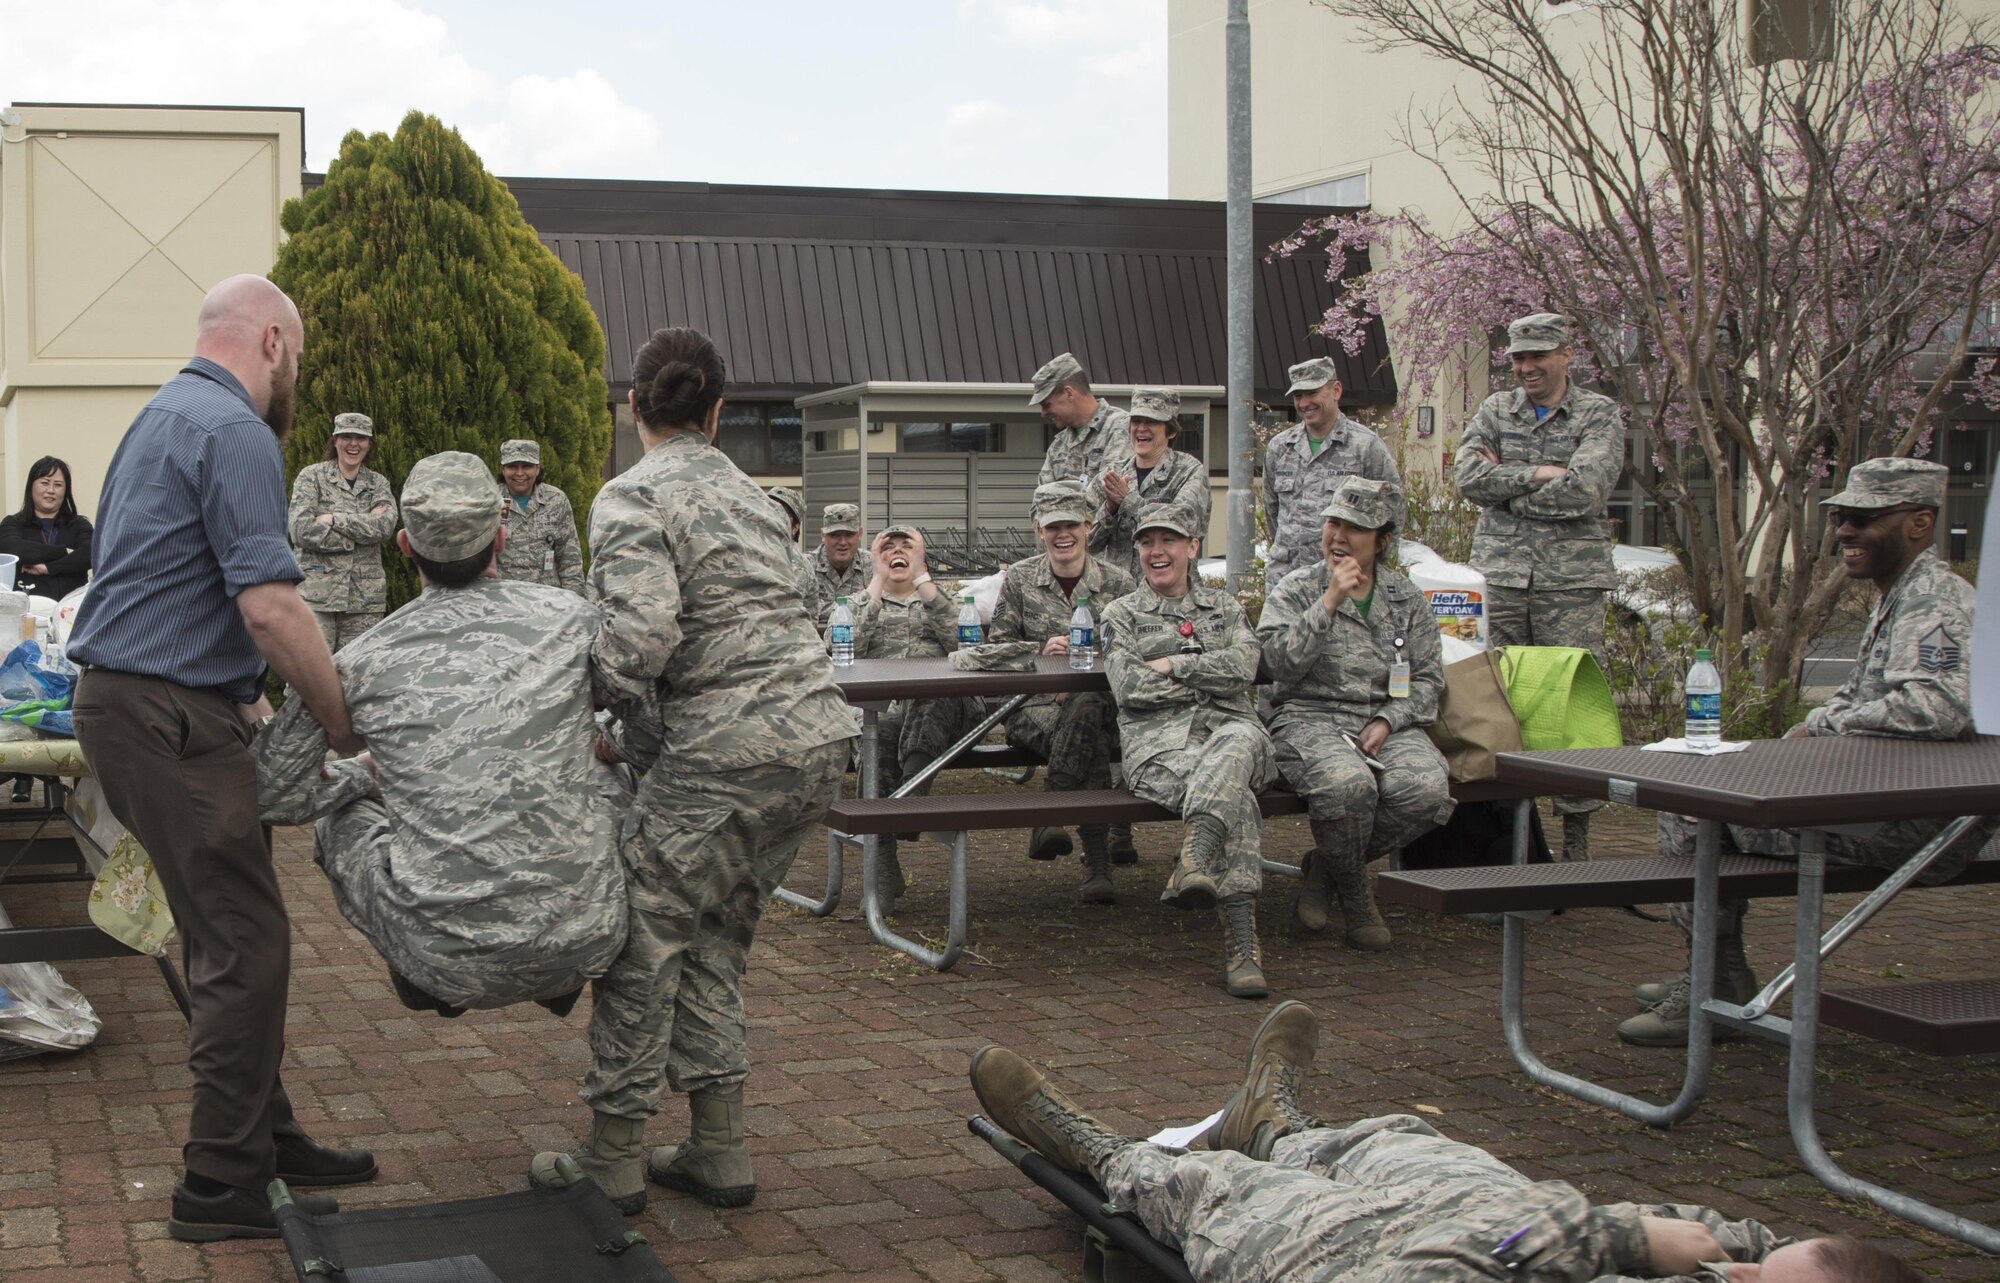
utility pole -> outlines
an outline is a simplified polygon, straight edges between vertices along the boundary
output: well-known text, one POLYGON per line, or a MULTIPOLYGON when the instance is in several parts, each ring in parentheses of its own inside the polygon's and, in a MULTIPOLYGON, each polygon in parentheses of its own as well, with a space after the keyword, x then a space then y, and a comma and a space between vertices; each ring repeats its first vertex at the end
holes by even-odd
POLYGON ((1227 542, 1226 563, 1229 588, 1237 591, 1250 570, 1255 540, 1254 476, 1255 448, 1251 418, 1253 318, 1252 302, 1251 155, 1251 51, 1247 0, 1228 0, 1225 36, 1226 134, 1226 388, 1229 444, 1226 522, 1227 542))

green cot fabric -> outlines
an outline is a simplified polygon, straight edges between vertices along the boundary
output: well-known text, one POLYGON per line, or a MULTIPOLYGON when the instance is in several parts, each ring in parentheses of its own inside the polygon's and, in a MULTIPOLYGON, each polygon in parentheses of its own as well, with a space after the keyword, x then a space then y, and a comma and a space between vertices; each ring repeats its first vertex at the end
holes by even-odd
POLYGON ((1622 746, 1623 738, 1619 715, 1609 685, 1591 652, 1580 647, 1508 647, 1501 654, 1509 701, 1520 721, 1525 748, 1529 751, 1622 746))

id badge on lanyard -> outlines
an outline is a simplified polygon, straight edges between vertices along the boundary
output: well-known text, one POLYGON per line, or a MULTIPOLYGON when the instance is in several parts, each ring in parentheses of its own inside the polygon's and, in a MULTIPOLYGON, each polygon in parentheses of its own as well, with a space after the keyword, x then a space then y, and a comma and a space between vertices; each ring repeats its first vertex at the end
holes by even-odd
POLYGON ((1410 683, 1411 669, 1409 663, 1402 653, 1405 642, 1403 635, 1397 635, 1393 643, 1396 649, 1396 657, 1390 666, 1388 680, 1388 696, 1393 699, 1406 699, 1410 697, 1410 683))

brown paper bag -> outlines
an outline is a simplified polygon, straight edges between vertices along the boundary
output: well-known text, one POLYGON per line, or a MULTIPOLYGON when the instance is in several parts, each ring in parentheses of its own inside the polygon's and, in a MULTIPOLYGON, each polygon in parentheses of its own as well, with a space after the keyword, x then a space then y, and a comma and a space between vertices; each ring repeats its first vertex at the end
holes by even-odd
POLYGON ((1491 649, 1444 666, 1445 683, 1436 722, 1427 729, 1431 739, 1446 759, 1450 780, 1456 783, 1490 779, 1495 775, 1496 754, 1524 749, 1520 725, 1508 700, 1497 652, 1491 649))

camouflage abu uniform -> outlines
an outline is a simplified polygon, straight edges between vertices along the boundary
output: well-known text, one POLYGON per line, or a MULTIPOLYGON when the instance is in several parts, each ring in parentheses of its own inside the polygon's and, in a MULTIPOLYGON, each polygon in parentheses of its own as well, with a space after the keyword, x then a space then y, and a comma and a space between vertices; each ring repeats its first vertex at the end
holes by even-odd
MULTIPOLYGON (((356 758, 325 763, 326 738, 300 699, 291 699, 256 741, 260 803, 266 823, 297 824, 316 819, 314 857, 327 874, 340 912, 370 940, 395 973, 454 1007, 483 1008, 571 993, 606 970, 625 942, 627 911, 617 838, 629 792, 614 769, 596 760, 588 658, 599 612, 579 596, 548 587, 481 578, 462 588, 432 587, 335 656, 347 705, 380 771, 379 800, 369 772, 356 758)), ((455 452, 421 460, 408 477, 404 515, 414 547, 434 561, 457 560, 490 545, 500 514, 491 476, 475 456, 455 452)))
MULTIPOLYGON (((1399 531, 1404 527, 1400 476, 1389 450, 1376 433, 1342 414, 1329 429, 1324 445, 1314 454, 1305 425, 1297 423, 1274 436, 1266 449, 1263 464, 1263 491, 1269 551, 1266 558, 1266 583, 1276 584, 1292 571, 1320 559, 1321 513, 1346 477, 1357 476, 1394 483, 1399 491, 1395 524, 1399 531)), ((1338 377, 1331 359, 1317 358, 1291 366, 1288 394, 1321 388, 1338 377)))
MULTIPOLYGON (((1625 428, 1616 402, 1583 388, 1572 380, 1563 402, 1541 417, 1523 389, 1488 396, 1459 444, 1453 479, 1464 498, 1481 507, 1470 560, 1487 578, 1489 624, 1493 645, 1602 647, 1604 594, 1616 584, 1607 502, 1623 467, 1625 428), (1536 483, 1532 474, 1541 465, 1562 465, 1568 474, 1552 482, 1536 483), (1480 450, 1490 451, 1500 462, 1487 462, 1480 450)), ((1536 314, 1510 324, 1510 353, 1548 351, 1569 345, 1568 323, 1551 314, 1536 314)))
POLYGON ((1322 602, 1331 574, 1325 561, 1290 573, 1267 599, 1257 627, 1265 671, 1274 681, 1275 714, 1270 724, 1279 770, 1289 787, 1307 799, 1316 847, 1331 857, 1359 852, 1363 863, 1392 853, 1452 816, 1446 764, 1424 729, 1435 721, 1443 682, 1440 637, 1426 600, 1404 575, 1382 563, 1376 567, 1369 613, 1364 620, 1351 597, 1329 615, 1322 602), (1378 774, 1340 734, 1358 735, 1376 717, 1387 721, 1391 733, 1374 755, 1385 769, 1378 774), (1389 667, 1399 656, 1411 665, 1408 698, 1389 697, 1389 667))
MULTIPOLYGON (((942 657, 957 649, 956 599, 941 591, 928 603, 919 594, 900 600, 885 593, 879 601, 864 590, 852 604, 855 612, 854 643, 856 659, 942 657)), ((894 702, 878 716, 879 790, 885 797, 899 787, 906 776, 935 760, 984 716, 980 701, 963 697, 894 702)), ((911 527, 889 526, 884 533, 909 532, 911 527)))
MULTIPOLYGON (((816 628, 824 636, 831 611, 840 595, 850 597, 850 606, 864 593, 873 576, 872 556, 867 546, 858 547, 847 570, 835 570, 830 564, 824 544, 807 557, 814 577, 814 589, 811 615, 816 628)), ((861 531, 858 506, 853 504, 828 504, 823 512, 822 532, 861 531)))
MULTIPOLYGON (((1176 505, 1187 515, 1192 530, 1206 532, 1212 503, 1207 466, 1192 455, 1169 447, 1156 465, 1140 479, 1135 455, 1129 468, 1121 468, 1131 485, 1124 499, 1114 506, 1107 497, 1101 500, 1089 540, 1090 551, 1121 567, 1136 583, 1141 574, 1135 541, 1139 522, 1149 509, 1164 504, 1176 505)), ((1179 409, 1179 394, 1170 390, 1138 389, 1133 394, 1133 415, 1168 424, 1176 420, 1179 409)))
MULTIPOLYGON (((363 465, 352 483, 342 478, 337 461, 327 460, 303 467, 294 481, 288 522, 289 536, 305 578, 299 585, 300 596, 313 611, 329 650, 337 650, 378 622, 387 606, 386 578, 381 558, 381 544, 392 537, 398 525, 396 500, 386 476, 363 465), (317 520, 322 514, 332 514, 331 526, 317 520)), ((349 412, 335 416, 334 434, 373 437, 372 421, 365 415, 349 412)))
MULTIPOLYGON (((1877 603, 1849 677, 1828 701, 1808 714, 1803 724, 1807 736, 1858 735, 1924 740, 1952 740, 1973 738, 1969 653, 1975 589, 1926 549, 1918 555, 1877 603)), ((1946 471, 1941 465, 1908 459, 1874 459, 1852 468, 1847 489, 1825 501, 1822 508, 1876 509, 1913 503, 1942 509, 1946 471)), ((1827 861, 1896 869, 1940 831, 1947 820, 1927 819, 1885 823, 1866 835, 1828 831, 1822 835, 1827 861)), ((1723 849, 1777 857, 1796 857, 1799 849, 1796 831, 1723 825, 1723 849)), ((1976 824, 1927 868, 1919 881, 1932 885, 1958 876, 2000 824, 2000 818, 1976 824)), ((1747 901, 1724 899, 1718 921, 1718 953, 1731 962, 1740 961, 1747 901)), ((1661 854, 1693 855, 1697 825, 1690 819, 1662 812, 1658 824, 1661 854)), ((1688 904, 1670 905, 1670 916, 1691 938, 1692 910, 1688 904)))
MULTIPOLYGON (((1037 482, 1043 485, 1056 481, 1079 481, 1090 491, 1092 512, 1101 501, 1101 477, 1106 471, 1117 470, 1132 476, 1134 455, 1129 433, 1129 414, 1099 397, 1092 418, 1080 428, 1059 428, 1051 438, 1037 482)), ((1036 370, 1029 405, 1038 407, 1067 380, 1084 376, 1080 363, 1069 353, 1062 353, 1036 370)))
POLYGON ((590 511, 591 593, 605 615, 592 654, 597 696, 619 716, 649 712, 658 719, 662 768, 646 771, 623 836, 632 922, 627 947, 597 987, 589 1034, 593 1057, 582 1095, 599 1114, 641 1120, 655 1111, 663 1083, 685 1092, 732 1086, 749 1074, 739 982, 762 908, 839 787, 854 721, 833 683, 823 649, 801 611, 786 551, 790 539, 782 513, 723 453, 693 434, 677 431, 601 490, 590 511))
MULTIPOLYGON (((1470 562, 1487 578, 1486 607, 1491 644, 1578 647, 1592 650, 1601 664, 1606 593, 1616 584, 1607 502, 1623 468, 1625 429, 1617 403, 1570 380, 1563 402, 1539 418, 1525 390, 1489 395, 1460 442, 1453 479, 1464 498, 1480 507, 1470 562), (1567 474, 1552 482, 1536 483, 1532 475, 1542 464, 1563 466, 1567 474), (1483 448, 1499 458, 1490 463, 1477 452, 1483 448)), ((1569 325, 1564 318, 1543 312, 1519 319, 1509 325, 1509 353, 1550 351, 1570 345, 1569 325)), ((1603 806, 1601 799, 1557 797, 1552 805, 1559 814, 1582 816, 1603 806)), ((1585 852, 1578 820, 1565 825, 1565 858, 1580 858, 1585 852)))
MULTIPOLYGON (((1109 787, 1116 717, 1108 694, 1077 693, 1059 701, 1055 695, 1035 695, 1005 723, 1008 744, 1036 753, 1047 762, 1048 788, 1059 791, 1109 787)), ((1052 637, 1067 637, 1076 602, 1057 579, 1047 552, 1015 562, 1007 568, 985 640, 987 644, 1024 643, 1037 650, 1052 637)), ((1108 605, 1133 590, 1133 580, 1115 565, 1087 554, 1074 594, 1088 597, 1094 616, 1102 623, 1108 605)), ((1090 509, 1085 487, 1073 481, 1037 487, 1035 506, 1036 526, 1055 521, 1088 521, 1090 509)))
MULTIPOLYGON (((814 612, 817 589, 817 577, 813 563, 798 549, 795 535, 789 542, 788 556, 797 585, 802 605, 810 616, 814 612)), ((804 508, 802 499, 791 488, 779 486, 767 492, 787 515, 789 522, 803 528, 804 508)), ((819 626, 820 618, 814 618, 815 628, 819 626)))
MULTIPOLYGON (((584 591, 583 562, 573 511, 568 496, 556 486, 538 482, 526 499, 525 510, 502 481, 499 487, 504 499, 503 520, 508 537, 498 559, 502 578, 555 586, 580 594, 584 591)), ((536 441, 510 440, 503 442, 500 455, 501 465, 525 462, 540 466, 540 446, 536 441)))
MULTIPOLYGON (((1227 591, 1195 585, 1181 598, 1163 599, 1145 583, 1104 611, 1107 673, 1115 700, 1125 775, 1133 792, 1190 820, 1207 815, 1222 822, 1227 834, 1214 866, 1202 869, 1214 883, 1216 899, 1254 894, 1261 889, 1261 818, 1256 794, 1276 778, 1271 740, 1256 714, 1253 688, 1259 665, 1258 642, 1240 605, 1227 591), (1164 676, 1146 665, 1153 658, 1169 658, 1173 674, 1164 676), (1185 623, 1203 651, 1183 654, 1185 623)), ((1176 867, 1165 898, 1174 898, 1188 869, 1184 862, 1176 867)))
MULTIPOLYGON (((1478 1148, 1445 1138, 1415 1116, 1391 1115, 1339 1128, 1318 1127, 1289 1132, 1277 1140, 1267 1163, 1234 1152, 1174 1152, 1144 1143, 1126 1143, 1092 1166, 1113 1204, 1134 1210, 1154 1236, 1182 1251, 1191 1272, 1202 1283, 1471 1283, 1475 1280, 1628 1283, 1654 1278, 1641 1216, 1700 1222, 1739 1261, 1759 1261, 1790 1242, 1755 1221, 1727 1221, 1711 1209, 1690 1205, 1591 1204, 1583 1193, 1563 1182, 1535 1182, 1478 1148), (1494 1249, 1521 1231, 1508 1252, 1494 1249)), ((1723 1283, 1723 1275, 1704 1268, 1679 1283, 1723 1283)))

